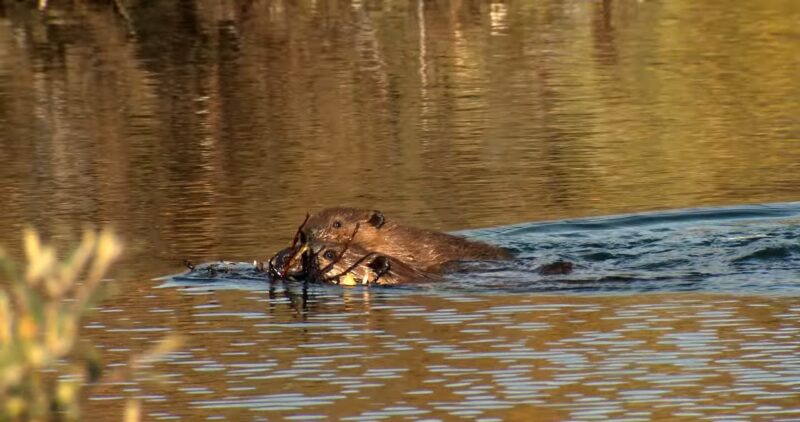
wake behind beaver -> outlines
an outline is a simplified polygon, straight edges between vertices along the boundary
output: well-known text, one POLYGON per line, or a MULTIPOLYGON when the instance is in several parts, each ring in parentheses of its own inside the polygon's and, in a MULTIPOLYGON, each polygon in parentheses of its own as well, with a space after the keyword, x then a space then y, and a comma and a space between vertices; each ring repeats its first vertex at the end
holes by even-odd
MULTIPOLYGON (((455 289, 473 292, 521 293, 532 292, 570 292, 586 294, 656 291, 698 291, 761 294, 800 294, 798 279, 800 272, 800 202, 731 207, 680 210, 530 223, 457 232, 467 240, 480 239, 512 252, 515 258, 503 260, 458 262, 454 269, 437 275, 436 281, 408 284, 412 289, 421 288, 448 291, 455 289), (574 263, 569 274, 542 275, 539 270, 562 262, 574 263)), ((214 277, 209 277, 207 266, 220 264, 210 263, 196 266, 196 270, 164 278, 168 285, 202 285, 212 288, 264 288, 264 280, 279 281, 257 271, 252 263, 236 263, 237 275, 213 269, 214 277)))

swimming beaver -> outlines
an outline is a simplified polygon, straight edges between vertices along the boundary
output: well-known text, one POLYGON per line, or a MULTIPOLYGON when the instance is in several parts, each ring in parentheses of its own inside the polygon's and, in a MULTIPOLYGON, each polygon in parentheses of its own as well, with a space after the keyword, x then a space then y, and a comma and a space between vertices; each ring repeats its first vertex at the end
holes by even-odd
POLYGON ((309 244, 304 256, 304 267, 307 274, 307 278, 313 281, 334 283, 343 285, 370 284, 385 285, 435 281, 437 277, 419 270, 396 259, 379 253, 366 251, 355 245, 351 245, 314 241, 309 244))
POLYGON ((307 218, 299 233, 299 240, 303 243, 317 240, 335 244, 344 244, 349 243, 361 250, 373 252, 389 257, 425 272, 440 272, 444 264, 462 260, 509 260, 513 256, 505 249, 495 246, 436 231, 408 226, 386 219, 381 211, 350 208, 327 208, 307 218))
POLYGON ((414 282, 435 281, 437 277, 419 270, 391 257, 374 252, 366 251, 355 245, 339 244, 312 240, 295 248, 289 247, 275 254, 269 261, 269 272, 272 277, 278 279, 301 279, 318 282, 327 282, 346 285, 363 284, 396 284, 414 282))

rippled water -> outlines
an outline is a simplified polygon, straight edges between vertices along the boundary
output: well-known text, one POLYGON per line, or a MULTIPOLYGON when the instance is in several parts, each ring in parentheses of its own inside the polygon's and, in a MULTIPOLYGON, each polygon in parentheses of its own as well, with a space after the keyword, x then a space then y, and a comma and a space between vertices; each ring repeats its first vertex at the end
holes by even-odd
POLYGON ((160 379, 93 385, 87 396, 87 419, 118 419, 126 396, 142 397, 147 419, 470 419, 491 420, 800 419, 798 202, 800 195, 798 7, 793 0, 737 1, 359 1, 203 0, 172 2, 124 1, 124 12, 104 2, 50 2, 47 11, 36 11, 34 2, 0 1, 0 224, 0 242, 11 256, 21 256, 20 227, 31 223, 62 250, 76 243, 83 225, 113 225, 126 241, 126 255, 114 270, 118 293, 86 321, 84 332, 102 348, 104 361, 115 368, 168 333, 187 333, 190 344, 155 367, 160 379), (182 271, 181 261, 261 261, 287 244, 306 212, 334 204, 376 208, 409 224, 462 233, 516 249, 519 259, 508 265, 481 264, 430 287, 372 289, 270 284, 261 279, 152 279, 182 271), (542 277, 529 270, 558 257, 576 262, 577 270, 569 276, 542 277))
POLYGON ((208 347, 174 357, 170 365, 190 365, 194 371, 221 372, 225 380, 225 391, 180 385, 190 407, 226 418, 252 411, 305 419, 336 417, 348 420, 374 420, 388 417, 510 419, 658 419, 691 418, 745 420, 763 418, 793 420, 799 417, 800 369, 800 203, 690 210, 527 224, 465 232, 518 250, 514 263, 476 264, 468 271, 450 275, 447 281, 422 286, 353 288, 269 281, 248 263, 227 265, 238 272, 212 275, 198 270, 167 278, 161 287, 211 299, 189 312, 205 326, 192 332, 230 338, 231 355, 243 360, 213 359, 208 347), (534 270, 540 263, 557 258, 574 260, 578 270, 567 276, 540 276, 534 270), (216 299, 225 288, 253 290, 236 312, 216 299), (541 293, 577 293, 591 295, 554 297, 541 293), (674 291, 705 292, 686 296, 674 291), (722 291, 739 296, 719 296, 722 291))
MULTIPOLYGON (((464 231, 458 234, 504 246, 516 254, 512 262, 465 262, 444 281, 422 285, 384 287, 392 289, 487 292, 510 293, 537 292, 580 292, 592 294, 602 293, 694 291, 762 294, 767 293, 795 295, 800 292, 800 203, 694 209, 546 222, 464 231), (541 275, 536 271, 540 266, 560 260, 571 261, 577 268, 568 275, 541 275)), ((180 274, 158 277, 166 287, 187 287, 199 289, 265 289, 272 281, 253 263, 220 261, 201 264, 180 274)))
MULTIPOLYGON (((103 312, 124 311, 89 326, 92 330, 126 336, 143 343, 167 331, 180 330, 202 340, 158 367, 168 377, 162 389, 142 391, 154 419, 203 416, 207 418, 293 417, 303 419, 336 417, 351 420, 373 420, 391 416, 418 418, 589 419, 626 418, 797 419, 799 411, 796 400, 800 383, 800 301, 783 299, 667 294, 613 297, 565 297, 517 295, 464 295, 436 292, 406 294, 386 289, 318 289, 304 300, 298 293, 281 288, 238 294, 227 291, 183 291, 175 307, 175 289, 152 290, 137 306, 134 318, 128 305, 107 307, 103 312), (167 301, 172 304, 168 309, 158 304, 167 301)), ((119 393, 97 394, 91 399, 106 406, 121 397, 119 393)), ((116 349, 107 355, 125 357, 127 349, 116 349)))
POLYGON ((588 292, 607 291, 625 292, 682 290, 739 293, 782 293, 796 295, 800 286, 800 203, 718 208, 692 209, 529 224, 474 231, 465 234, 484 236, 519 251, 517 261, 510 267, 501 265, 485 266, 486 276, 478 284, 479 288, 495 286, 513 291, 575 290, 588 292), (578 269, 568 276, 542 276, 530 280, 536 266, 563 258, 576 263, 578 269))

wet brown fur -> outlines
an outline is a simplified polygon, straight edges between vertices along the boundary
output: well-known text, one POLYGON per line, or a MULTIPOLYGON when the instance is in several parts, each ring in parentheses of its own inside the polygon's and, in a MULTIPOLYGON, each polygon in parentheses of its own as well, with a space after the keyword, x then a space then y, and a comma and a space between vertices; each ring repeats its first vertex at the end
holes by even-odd
POLYGON ((366 251, 375 252, 395 259, 424 271, 441 271, 443 265, 453 261, 468 260, 505 260, 513 257, 509 252, 499 247, 436 231, 408 226, 385 218, 379 211, 351 208, 328 208, 310 216, 303 226, 303 235, 301 241, 311 241, 318 240, 329 243, 342 244, 352 237, 351 245, 366 251))
POLYGON ((366 276, 367 284, 389 285, 436 281, 439 276, 421 271, 394 258, 375 252, 366 251, 355 245, 346 245, 339 243, 332 243, 317 241, 311 241, 309 247, 309 255, 305 266, 309 272, 309 276, 313 281, 327 282, 340 284, 349 272, 357 283, 361 285, 366 276), (313 262, 308 262, 309 258, 313 262))

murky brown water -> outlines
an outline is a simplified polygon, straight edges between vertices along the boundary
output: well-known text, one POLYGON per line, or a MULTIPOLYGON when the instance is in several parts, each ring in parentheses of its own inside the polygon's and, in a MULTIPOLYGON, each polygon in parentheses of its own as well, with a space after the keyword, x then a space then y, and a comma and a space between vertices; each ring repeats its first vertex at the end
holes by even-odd
POLYGON ((794 0, 746 2, 641 1, 396 1, 233 1, 127 2, 126 18, 100 2, 53 2, 43 15, 24 2, 0 0, 0 202, 1 244, 18 256, 21 225, 33 224, 63 248, 76 242, 83 224, 112 225, 126 239, 127 255, 115 271, 121 290, 85 328, 105 350, 106 360, 117 364, 169 331, 189 334, 193 343, 158 369, 169 376, 165 385, 101 386, 92 390, 89 414, 116 418, 125 393, 144 396, 149 418, 220 418, 337 417, 369 420, 382 418, 629 419, 673 418, 798 419, 800 300, 794 296, 731 296, 686 293, 596 296, 321 290, 304 302, 289 292, 159 288, 150 278, 179 271, 182 259, 262 259, 287 243, 306 211, 340 203, 376 208, 413 224, 450 230, 550 219, 691 206, 800 201, 800 31, 800 9, 794 0))

